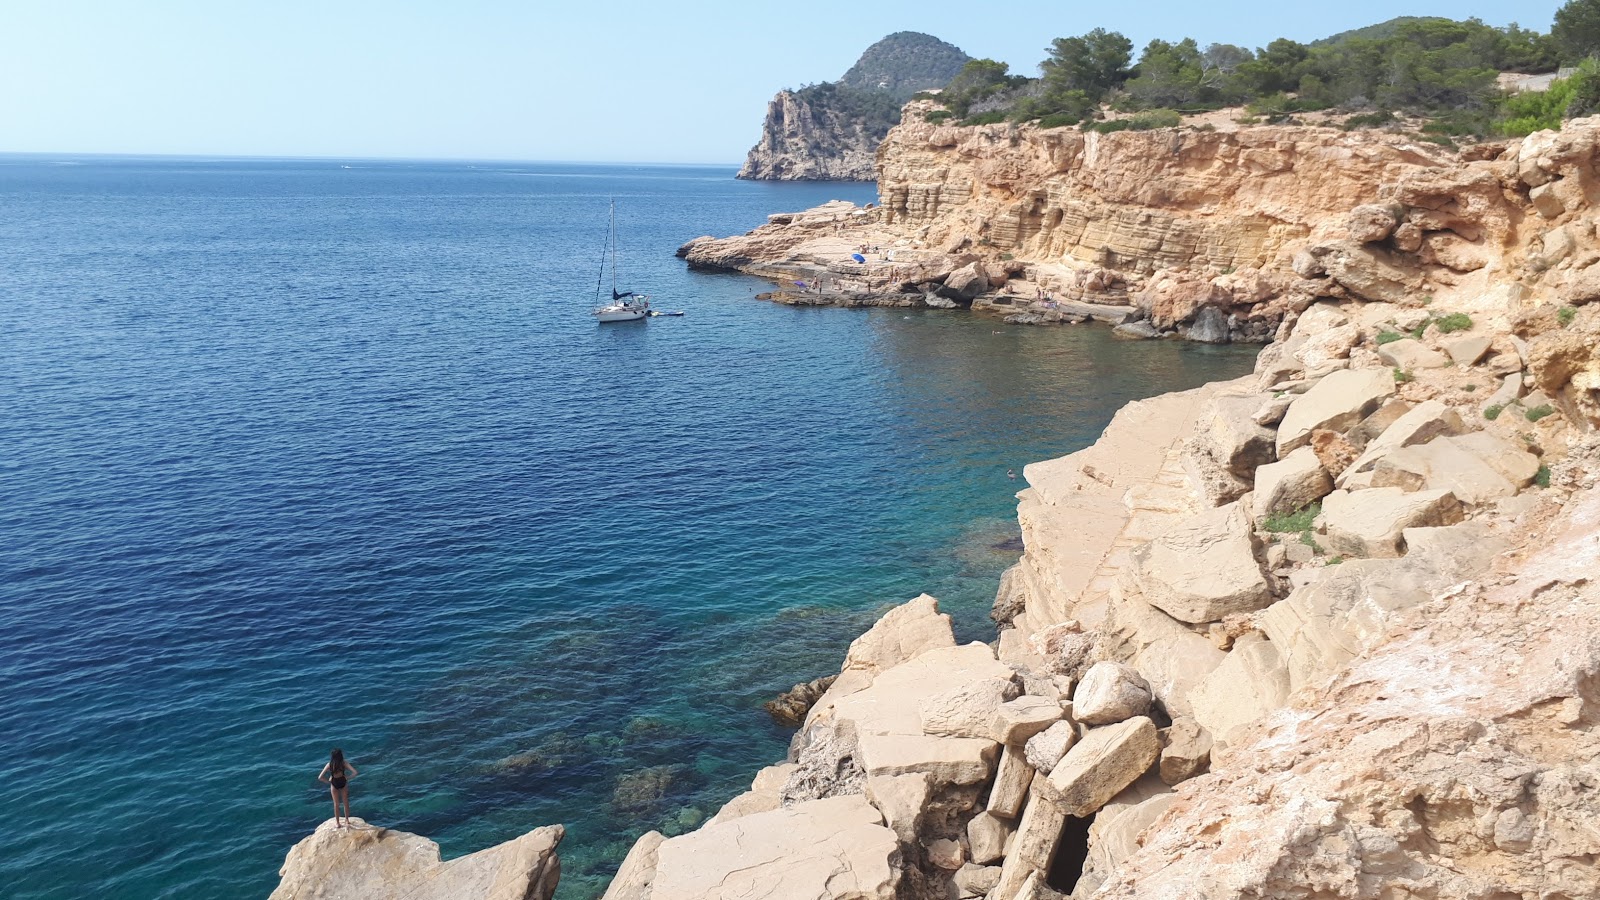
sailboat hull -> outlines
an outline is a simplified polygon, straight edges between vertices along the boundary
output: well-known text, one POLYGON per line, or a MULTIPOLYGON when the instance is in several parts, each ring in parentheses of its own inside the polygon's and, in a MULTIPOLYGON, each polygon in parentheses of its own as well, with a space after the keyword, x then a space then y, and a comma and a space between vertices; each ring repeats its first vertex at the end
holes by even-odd
POLYGON ((635 321, 645 319, 648 311, 643 308, 619 305, 603 307, 595 310, 594 314, 599 322, 604 323, 635 321))

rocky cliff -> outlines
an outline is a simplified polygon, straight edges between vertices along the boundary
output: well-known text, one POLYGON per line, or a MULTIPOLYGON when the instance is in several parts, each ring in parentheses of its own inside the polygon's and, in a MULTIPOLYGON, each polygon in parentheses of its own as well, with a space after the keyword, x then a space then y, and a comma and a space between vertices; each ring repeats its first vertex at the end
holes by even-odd
POLYGON ((1600 600, 1600 255, 1600 119, 1455 157, 1396 138, 1294 130, 1082 136, 906 127, 884 147, 883 210, 826 206, 727 241, 697 240, 684 249, 691 262, 770 272, 801 265, 819 277, 868 279, 879 261, 838 263, 830 255, 876 241, 907 252, 881 262, 928 299, 984 281, 975 299, 1017 275, 1128 285, 1126 303, 1153 330, 1170 330, 1222 306, 1231 318, 1269 309, 1275 332, 1251 377, 1128 405, 1091 448, 1027 467, 1018 510, 1026 550, 999 586, 994 644, 957 645, 931 597, 896 608, 851 646, 840 672, 806 715, 787 762, 769 770, 696 836, 641 841, 612 890, 615 900, 661 896, 1095 898, 1572 898, 1599 895, 1600 600), (852 858, 819 840, 756 860, 735 853, 789 834, 795 817, 819 817, 858 830, 852 858), (1252 267, 1255 287, 1241 304, 1227 265, 1252 267), (1116 256, 1084 260, 1094 226, 1116 256), (819 890, 789 890, 790 873, 805 871, 819 890), (1066 225, 1075 207, 1089 226, 1066 225))
POLYGON ((876 150, 888 127, 878 128, 861 116, 818 101, 813 97, 786 90, 780 92, 769 102, 759 142, 750 151, 737 177, 751 180, 870 181, 874 179, 876 150))
POLYGON ((768 105, 760 139, 736 177, 743 179, 869 181, 875 179, 875 153, 880 142, 900 119, 901 105, 917 91, 940 88, 950 81, 969 59, 961 50, 930 35, 898 31, 871 45, 839 81, 779 92, 768 105))

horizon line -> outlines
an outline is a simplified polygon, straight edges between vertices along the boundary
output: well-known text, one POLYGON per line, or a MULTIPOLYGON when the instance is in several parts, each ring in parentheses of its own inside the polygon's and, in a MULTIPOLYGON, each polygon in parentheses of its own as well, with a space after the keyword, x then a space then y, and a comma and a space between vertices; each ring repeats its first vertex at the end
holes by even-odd
POLYGON ((351 161, 374 162, 536 164, 626 166, 739 167, 742 162, 677 162, 622 160, 573 160, 490 157, 347 155, 295 155, 216 153, 155 153, 124 151, 26 151, 0 150, 0 157, 68 158, 85 157, 113 159, 231 160, 322 161, 351 161))

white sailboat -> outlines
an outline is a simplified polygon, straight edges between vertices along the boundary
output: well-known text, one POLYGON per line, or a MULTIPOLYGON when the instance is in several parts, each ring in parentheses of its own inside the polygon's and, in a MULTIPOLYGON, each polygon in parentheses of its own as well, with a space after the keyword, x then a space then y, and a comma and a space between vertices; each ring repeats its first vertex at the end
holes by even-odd
POLYGON ((613 199, 610 210, 610 226, 606 248, 602 258, 602 266, 596 289, 596 300, 600 299, 607 267, 611 273, 611 302, 593 309, 593 313, 600 323, 620 322, 642 320, 651 314, 649 296, 631 291, 619 292, 617 288, 617 266, 616 261, 617 249, 615 213, 615 203, 613 199))

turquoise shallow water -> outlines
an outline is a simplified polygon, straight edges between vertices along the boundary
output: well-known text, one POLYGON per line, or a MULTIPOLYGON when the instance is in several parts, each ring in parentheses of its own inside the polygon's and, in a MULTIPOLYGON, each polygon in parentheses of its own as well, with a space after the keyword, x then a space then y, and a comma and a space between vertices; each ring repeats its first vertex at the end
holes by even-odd
POLYGON ((314 774, 335 744, 364 772, 352 789, 354 814, 436 838, 453 857, 553 821, 568 824, 562 897, 595 896, 638 832, 689 828, 783 754, 787 738, 758 707, 776 691, 836 668, 847 643, 887 605, 927 591, 941 597, 965 637, 984 637, 996 576, 1016 555, 994 547, 1015 534, 1012 468, 1086 445, 1124 401, 1247 371, 1253 349, 1111 342, 1104 328, 1016 329, 961 313, 794 309, 751 300, 763 281, 686 271, 671 250, 692 236, 748 230, 770 212, 871 195, 870 186, 736 183, 731 168, 0 158, 0 409, 0 881, 7 897, 264 897, 289 846, 329 813, 314 774), (610 196, 617 197, 626 274, 687 317, 601 327, 588 318, 610 196))

